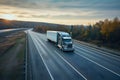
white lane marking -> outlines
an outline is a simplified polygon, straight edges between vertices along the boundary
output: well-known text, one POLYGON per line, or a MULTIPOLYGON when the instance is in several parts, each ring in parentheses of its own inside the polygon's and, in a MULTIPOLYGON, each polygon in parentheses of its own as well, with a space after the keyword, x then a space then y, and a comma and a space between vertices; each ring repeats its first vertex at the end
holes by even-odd
MULTIPOLYGON (((36 39, 32 38, 32 34, 31 37, 35 45, 37 50, 38 51, 41 58, 49 74, 51 78, 51 80, 55 80, 54 79, 50 71, 43 58, 41 54, 40 53, 39 48, 38 50, 37 44, 39 47, 38 43, 39 44, 36 39), (33 40, 33 39, 34 39, 35 40, 33 40)), ((35 35, 34 34, 34 36, 35 36, 35 35)))
MULTIPOLYGON (((86 47, 90 49, 91 48, 91 51, 95 51, 94 50, 98 52, 99 54, 104 55, 106 56, 114 59, 120 61, 120 58, 119 60, 118 56, 108 53, 110 52, 105 52, 101 50, 94 48, 87 46, 82 44, 82 46, 86 47), (101 52, 103 53, 100 53, 101 52), (106 54, 103 54, 104 53, 106 54), (111 55, 111 56, 110 57, 110 55, 111 55)), ((74 46, 78 48, 80 47, 74 46)))
POLYGON ((86 80, 88 79, 86 78, 75 68, 66 60, 56 51, 54 52, 62 59, 74 70, 81 76, 86 80))
MULTIPOLYGON (((95 64, 107 70, 116 75, 120 77, 120 74, 117 73, 109 69, 98 63, 84 56, 77 53, 74 53, 82 57, 95 64)), ((75 51, 82 53, 84 53, 77 50, 75 51)))

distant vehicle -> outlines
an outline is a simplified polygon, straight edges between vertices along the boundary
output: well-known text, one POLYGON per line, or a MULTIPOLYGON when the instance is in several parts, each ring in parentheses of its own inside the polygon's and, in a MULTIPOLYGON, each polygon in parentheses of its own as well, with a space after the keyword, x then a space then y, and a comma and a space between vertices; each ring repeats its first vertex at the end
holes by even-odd
POLYGON ((48 41, 52 41, 52 42, 56 43, 57 46, 63 51, 74 51, 72 39, 70 35, 68 34, 70 33, 58 31, 47 31, 47 37, 48 41))

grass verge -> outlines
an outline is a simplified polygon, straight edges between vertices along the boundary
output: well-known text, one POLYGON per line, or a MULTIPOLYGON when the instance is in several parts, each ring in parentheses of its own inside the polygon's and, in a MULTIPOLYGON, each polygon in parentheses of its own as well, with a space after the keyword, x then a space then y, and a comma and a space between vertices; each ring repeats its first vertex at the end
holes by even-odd
POLYGON ((25 52, 26 48, 25 46, 26 36, 24 32, 20 32, 13 35, 11 35, 5 38, 5 40, 1 43, 0 44, 2 44, 0 47, 1 47, 0 49, 3 50, 0 54, 0 80, 24 80, 24 73, 25 75, 24 70, 25 72, 24 64, 25 52))

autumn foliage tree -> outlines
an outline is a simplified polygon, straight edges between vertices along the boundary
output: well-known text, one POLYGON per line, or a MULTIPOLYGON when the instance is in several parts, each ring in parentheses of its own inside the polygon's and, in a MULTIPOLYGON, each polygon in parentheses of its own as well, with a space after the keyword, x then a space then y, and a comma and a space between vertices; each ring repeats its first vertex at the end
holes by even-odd
POLYGON ((101 27, 101 32, 105 40, 111 42, 115 42, 120 40, 120 34, 119 36, 120 32, 120 22, 118 18, 115 18, 113 21, 105 20, 103 25, 101 27))
MULTIPOLYGON (((104 21, 100 21, 93 25, 84 26, 82 25, 72 25, 73 27, 72 34, 73 32, 72 36, 74 39, 90 42, 95 42, 96 44, 103 45, 108 45, 115 48, 119 48, 120 50, 120 21, 117 17, 112 20, 105 19, 104 21)), ((48 30, 52 30, 61 31, 69 32, 70 34, 70 26, 59 26, 55 27, 43 26, 38 26, 37 28, 36 26, 34 30, 40 32, 44 33, 48 30)))

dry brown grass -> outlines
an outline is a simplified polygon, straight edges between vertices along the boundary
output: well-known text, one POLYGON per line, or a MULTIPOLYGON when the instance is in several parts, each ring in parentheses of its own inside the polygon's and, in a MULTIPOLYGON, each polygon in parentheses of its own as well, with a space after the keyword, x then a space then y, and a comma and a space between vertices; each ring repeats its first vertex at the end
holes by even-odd
POLYGON ((5 38, 4 37, 4 41, 0 42, 0 48, 1 46, 0 50, 2 50, 5 52, 1 53, 5 55, 1 55, 0 58, 0 80, 24 80, 24 74, 25 76, 24 69, 25 69, 24 66, 25 54, 26 48, 25 44, 26 46, 26 36, 24 32, 20 32, 15 34, 10 35, 5 38))
POLYGON ((15 45, 17 40, 24 36, 25 33, 21 32, 20 32, 13 34, 6 37, 2 37, 2 41, 0 43, 0 55, 2 55, 10 48, 15 45))

